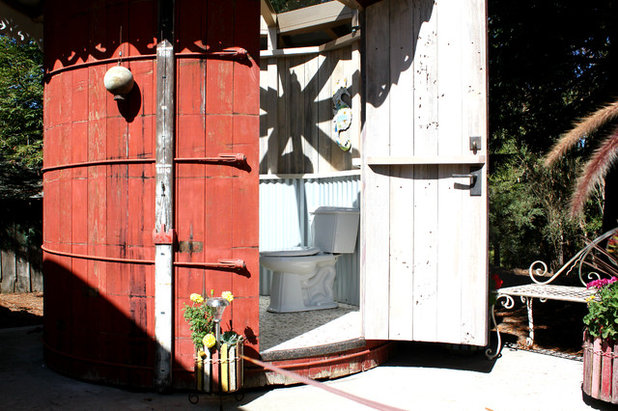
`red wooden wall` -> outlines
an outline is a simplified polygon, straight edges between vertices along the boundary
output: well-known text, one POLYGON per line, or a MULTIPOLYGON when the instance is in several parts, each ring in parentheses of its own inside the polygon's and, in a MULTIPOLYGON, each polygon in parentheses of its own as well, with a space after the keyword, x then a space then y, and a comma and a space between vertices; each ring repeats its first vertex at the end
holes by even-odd
MULTIPOLYGON (((237 297, 226 311, 222 322, 224 331, 228 329, 231 320, 235 331, 257 336, 259 320, 258 188, 259 158, 259 68, 254 58, 259 55, 259 2, 253 0, 215 1, 206 2, 185 0, 176 2, 177 8, 175 35, 177 39, 177 100, 176 151, 178 157, 187 158, 216 156, 221 153, 243 153, 247 158, 248 168, 240 168, 228 165, 178 164, 176 168, 176 217, 178 240, 202 242, 201 251, 176 253, 176 261, 216 262, 222 259, 243 259, 247 265, 247 270, 239 273, 178 267, 176 271, 176 355, 184 368, 192 366, 193 349, 188 328, 182 317, 182 306, 192 292, 209 293, 212 288, 216 296, 229 289, 237 297), (213 58, 199 59, 188 56, 205 48, 214 51, 231 47, 240 47, 249 51, 250 59, 213 58)), ((256 340, 249 340, 249 346, 258 352, 256 340)))
MULTIPOLYGON (((157 1, 47 1, 45 18, 45 44, 46 70, 44 125, 44 229, 45 323, 46 359, 51 366, 75 376, 112 383, 146 386, 152 385, 154 361, 154 247, 151 235, 154 227, 154 180, 156 88, 157 1), (116 63, 120 53, 136 80, 136 87, 125 103, 117 103, 103 86, 103 75, 116 63)), ((192 252, 175 252, 176 262, 216 262, 222 259, 244 259, 248 268, 242 272, 175 267, 175 383, 181 385, 192 365, 193 349, 181 310, 191 293, 230 290, 238 297, 224 316, 225 331, 230 321, 237 331, 258 337, 258 181, 259 69, 257 65, 259 4, 252 0, 199 1, 177 0, 175 28, 177 61, 176 76, 176 156, 192 158, 239 152, 247 155, 247 167, 209 164, 176 164, 175 218, 178 241, 193 242, 192 252), (250 59, 203 58, 205 48, 213 50, 233 46, 249 50, 250 59)), ((249 348, 257 351, 257 339, 250 339, 249 348)))

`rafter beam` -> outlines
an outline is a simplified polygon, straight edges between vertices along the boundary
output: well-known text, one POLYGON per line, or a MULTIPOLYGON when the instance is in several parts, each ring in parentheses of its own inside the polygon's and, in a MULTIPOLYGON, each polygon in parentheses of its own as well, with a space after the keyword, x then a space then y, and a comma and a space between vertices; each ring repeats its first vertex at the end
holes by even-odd
POLYGON ((277 19, 280 34, 289 34, 303 32, 316 29, 317 27, 334 25, 347 20, 351 20, 354 11, 340 3, 333 1, 278 14, 277 19))
POLYGON ((277 25, 277 15, 274 10, 269 0, 260 0, 261 6, 261 14, 265 21, 268 26, 272 27, 277 25))
POLYGON ((360 40, 361 34, 360 30, 354 32, 338 38, 319 46, 298 47, 290 48, 284 48, 264 50, 260 51, 260 57, 263 58, 294 56, 317 54, 343 47, 360 40))

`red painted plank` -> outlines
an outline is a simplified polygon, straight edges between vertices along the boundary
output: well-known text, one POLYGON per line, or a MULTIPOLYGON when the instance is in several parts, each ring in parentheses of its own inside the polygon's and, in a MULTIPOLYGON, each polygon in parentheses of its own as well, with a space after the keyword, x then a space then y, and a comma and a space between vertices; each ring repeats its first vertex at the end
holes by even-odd
POLYGON ((194 370, 194 352, 193 345, 190 339, 180 339, 176 338, 176 363, 185 370, 192 371, 194 370))
MULTIPOLYGON (((202 112, 203 108, 204 94, 204 69, 205 65, 203 61, 198 59, 186 59, 177 59, 177 85, 181 85, 177 87, 177 113, 180 121, 183 115, 188 114, 196 114, 202 112), (184 87, 185 84, 192 86, 184 87)), ((177 138, 182 139, 183 135, 177 133, 177 138)))
POLYGON ((88 118, 88 70, 76 70, 72 72, 73 79, 70 100, 71 98, 71 120, 74 124, 77 122, 87 122, 88 118))
POLYGON ((56 92, 55 98, 59 100, 61 103, 58 108, 57 116, 59 124, 65 124, 69 123, 72 117, 72 107, 73 103, 72 96, 74 87, 73 84, 73 71, 67 71, 60 74, 57 79, 55 79, 59 86, 56 92))
POLYGON ((143 116, 154 116, 156 112, 156 86, 155 65, 154 60, 146 60, 144 61, 128 61, 123 64, 131 70, 135 81, 134 90, 129 95, 129 102, 137 105, 139 109, 135 112, 136 117, 131 123, 139 126, 143 120, 143 116), (138 104, 131 100, 137 100, 138 104))
POLYGON ((233 294, 237 297, 232 303, 230 312, 232 321, 233 329, 238 332, 247 336, 246 346, 251 350, 259 351, 259 337, 260 333, 259 326, 259 253, 257 248, 235 248, 233 254, 233 258, 241 259, 247 263, 247 268, 243 275, 235 274, 232 278, 233 283, 232 288, 233 294))
MULTIPOLYGON (((58 242, 56 250, 64 252, 71 252, 72 228, 72 220, 71 216, 72 212, 71 202, 68 200, 71 198, 72 182, 72 174, 71 170, 59 170, 58 193, 59 196, 57 204, 58 216, 59 221, 58 222, 59 227, 58 234, 58 242)), ((66 261, 66 264, 70 266, 70 261, 66 261)))
POLYGON ((106 158, 106 122, 105 118, 107 114, 106 110, 107 92, 101 85, 106 69, 105 66, 92 66, 88 68, 89 74, 89 117, 88 140, 88 161, 101 160, 106 158))
POLYGON ((602 345, 602 353, 601 384, 601 399, 605 401, 611 401, 612 396, 611 387, 612 389, 613 344, 611 345, 604 341, 602 345))
MULTIPOLYGON (((61 227, 60 220, 60 171, 54 171, 52 172, 46 173, 46 181, 44 201, 45 210, 44 215, 44 223, 47 230, 46 235, 46 240, 49 245, 48 246, 53 249, 59 245, 60 231, 61 227)), ((57 261, 58 257, 54 257, 53 260, 57 261)))
POLYGON ((209 114, 220 114, 231 113, 233 109, 233 100, 231 92, 233 81, 233 62, 214 59, 207 60, 206 83, 206 112, 209 114))
MULTIPOLYGON (((88 169, 88 206, 87 210, 88 216, 88 254, 98 256, 106 256, 107 252, 106 248, 107 240, 106 235, 107 211, 106 202, 107 196, 106 191, 107 185, 106 172, 107 166, 95 166, 88 169)), ((88 281, 91 286, 100 289, 101 292, 105 292, 106 263, 94 261, 90 261, 88 268, 88 281)), ((97 150, 102 145, 95 141, 93 143, 95 150, 89 151, 89 157, 93 157, 97 155, 97 150)), ((97 141, 97 137, 90 136, 97 141)))
MULTIPOLYGON (((177 261, 192 261, 201 262, 205 261, 204 244, 206 211, 204 210, 206 181, 205 176, 205 166, 201 164, 179 164, 176 168, 177 175, 176 204, 177 211, 176 216, 178 235, 178 239, 183 245, 176 254, 177 261)), ((201 157, 205 156, 204 137, 204 116, 198 114, 180 116, 178 124, 178 147, 177 152, 179 157, 201 157)), ((198 66, 193 68, 197 70, 198 66)))
POLYGON ((154 166, 152 165, 129 165, 128 191, 129 195, 127 240, 129 249, 127 254, 129 258, 133 258, 147 260, 154 260, 154 251, 152 248, 152 232, 154 225, 152 210, 154 203, 154 179, 152 175, 154 166))
POLYGON ((611 402, 618 405, 618 362, 614 356, 618 353, 618 342, 614 342, 613 349, 614 357, 613 355, 612 374, 612 386, 611 391, 612 393, 611 402))
POLYGON ((590 395, 594 398, 599 398, 600 391, 601 375, 601 338, 595 338, 593 344, 592 372, 591 391, 590 395))

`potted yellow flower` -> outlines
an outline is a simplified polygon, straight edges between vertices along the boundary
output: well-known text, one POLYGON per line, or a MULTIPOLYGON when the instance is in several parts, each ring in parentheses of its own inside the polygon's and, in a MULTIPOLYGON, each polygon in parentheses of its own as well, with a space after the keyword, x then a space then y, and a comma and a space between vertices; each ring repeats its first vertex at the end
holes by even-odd
POLYGON ((230 291, 224 291, 220 297, 213 297, 211 292, 211 297, 205 299, 202 295, 195 293, 190 295, 191 305, 185 304, 184 317, 190 327, 192 340, 196 351, 196 387, 198 391, 209 392, 233 392, 241 389, 243 378, 243 365, 242 358, 244 337, 231 330, 220 335, 220 321, 226 307, 233 301, 234 297, 230 291))

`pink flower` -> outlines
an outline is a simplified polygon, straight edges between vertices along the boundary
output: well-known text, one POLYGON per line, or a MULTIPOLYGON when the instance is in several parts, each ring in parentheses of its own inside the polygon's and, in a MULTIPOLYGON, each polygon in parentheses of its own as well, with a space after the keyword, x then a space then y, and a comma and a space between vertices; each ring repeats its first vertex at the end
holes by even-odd
POLYGON ((600 279, 594 280, 588 283, 587 284, 586 286, 588 289, 593 287, 599 289, 613 283, 617 281, 617 277, 613 277, 609 279, 603 278, 605 279, 600 279))

